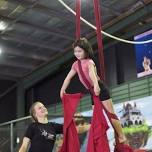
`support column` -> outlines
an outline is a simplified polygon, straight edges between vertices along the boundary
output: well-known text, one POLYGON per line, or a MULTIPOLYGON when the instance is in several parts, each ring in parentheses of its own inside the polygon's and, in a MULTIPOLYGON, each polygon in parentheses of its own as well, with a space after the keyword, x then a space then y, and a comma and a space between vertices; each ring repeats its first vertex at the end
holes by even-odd
POLYGON ((16 110, 17 108, 16 113, 17 118, 24 117, 25 115, 25 90, 23 85, 24 84, 20 82, 18 83, 17 92, 17 107, 16 110))
MULTIPOLYGON (((19 82, 17 88, 17 93, 16 91, 17 95, 16 110, 16 117, 19 118, 25 117, 25 90, 24 86, 22 82, 19 82)), ((15 143, 13 143, 14 147, 13 145, 14 152, 19 150, 19 149, 22 139, 25 129, 26 124, 27 122, 23 120, 24 121, 20 121, 16 123, 13 127, 13 139, 15 143), (18 139, 18 143, 17 141, 18 139)))

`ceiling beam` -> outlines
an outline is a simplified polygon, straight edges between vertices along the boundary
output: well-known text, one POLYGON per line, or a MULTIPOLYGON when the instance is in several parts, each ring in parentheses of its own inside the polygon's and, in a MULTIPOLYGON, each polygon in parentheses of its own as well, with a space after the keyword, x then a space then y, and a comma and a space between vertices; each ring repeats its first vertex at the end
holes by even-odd
MULTIPOLYGON (((21 27, 21 28, 24 27, 25 27, 29 29, 33 28, 31 29, 33 30, 37 30, 48 34, 48 33, 52 35, 56 35, 55 36, 63 38, 69 40, 74 40, 74 38, 72 37, 73 36, 66 33, 65 32, 58 29, 54 27, 53 28, 51 27, 52 28, 43 27, 39 25, 33 24, 33 23, 31 24, 27 22, 23 21, 16 21, 14 24, 21 27)), ((0 15, 1 20, 2 20, 10 24, 11 24, 14 20, 8 17, 0 15)))
MULTIPOLYGON (((48 7, 44 5, 36 3, 36 5, 34 5, 35 6, 31 8, 34 10, 36 10, 43 13, 43 14, 47 14, 48 15, 57 17, 63 19, 63 21, 67 21, 73 23, 75 23, 75 20, 73 15, 66 14, 60 11, 53 8, 48 7)), ((9 2, 14 4, 15 2, 16 4, 17 5, 21 5, 27 8, 28 8, 32 5, 33 5, 33 2, 32 2, 25 0, 24 1, 16 0, 10 1, 12 0, 8 0, 9 2)))
MULTIPOLYGON (((22 80, 25 89, 26 89, 32 86, 52 73, 53 73, 59 69, 63 63, 64 63, 69 60, 73 57, 73 52, 71 51, 67 51, 65 54, 61 55, 55 59, 51 61, 46 65, 42 67, 35 71, 34 71, 22 80)), ((139 9, 132 14, 129 15, 129 16, 122 19, 116 23, 107 28, 106 31, 110 31, 110 33, 113 33, 122 29, 134 22, 141 19, 144 16, 151 12, 150 10, 152 10, 151 3, 149 4, 147 4, 147 6, 143 8, 139 9), (146 9, 146 7, 149 10, 148 12, 146 9)), ((95 41, 91 41, 95 44, 97 42, 95 41)), ((93 39, 96 39, 94 36, 93 39)))
POLYGON ((35 66, 28 63, 22 63, 24 62, 20 63, 22 62, 15 60, 17 59, 11 59, 10 57, 10 60, 7 56, 7 60, 5 56, 1 56, 0 59, 0 66, 6 66, 11 68, 12 67, 17 68, 21 68, 29 70, 31 70, 35 68, 35 66))
POLYGON ((122 13, 115 9, 110 5, 110 6, 103 3, 102 2, 101 7, 108 9, 111 13, 112 13, 117 16, 121 15, 122 13))
POLYGON ((25 69, 21 67, 11 67, 6 65, 2 65, 2 67, 0 64, 0 70, 1 68, 0 72, 0 76, 2 74, 3 75, 12 76, 10 77, 20 78, 24 76, 26 74, 30 72, 30 70, 29 69, 25 69))
POLYGON ((4 40, 8 40, 17 42, 33 46, 46 49, 50 49, 50 51, 55 51, 55 52, 64 50, 62 49, 64 48, 60 48, 56 46, 55 46, 52 44, 44 43, 46 42, 38 40, 23 36, 15 34, 5 33, 4 34, 2 33, 1 32, 0 37, 4 40))
POLYGON ((11 75, 6 75, 2 72, 0 72, 0 79, 2 80, 6 80, 16 82, 19 80, 17 77, 9 76, 11 75))
POLYGON ((75 17, 72 15, 70 14, 72 13, 66 14, 60 11, 53 8, 49 8, 49 7, 43 5, 37 4, 34 8, 39 11, 43 13, 50 14, 59 18, 63 19, 63 21, 67 21, 73 23, 74 25, 75 21, 75 17))
POLYGON ((33 60, 44 61, 48 61, 49 59, 49 57, 48 56, 38 52, 38 51, 33 52, 32 50, 28 51, 30 50, 19 49, 21 50, 15 48, 3 46, 3 48, 1 45, 3 53, 5 54, 5 53, 9 55, 23 57, 24 58, 28 58, 33 60))
MULTIPOLYGON (((131 11, 128 12, 123 14, 123 15, 119 17, 119 21, 116 17, 116 21, 115 24, 113 20, 112 23, 113 21, 112 25, 108 24, 110 25, 107 24, 105 27, 105 31, 109 33, 114 33, 121 30, 122 29, 126 27, 130 28, 129 27, 129 25, 133 23, 138 21, 139 20, 143 20, 141 19, 150 14, 152 14, 152 2, 150 3, 149 3, 146 5, 145 5, 142 7, 133 12, 131 11)), ((103 37, 105 37, 104 34, 103 37)))

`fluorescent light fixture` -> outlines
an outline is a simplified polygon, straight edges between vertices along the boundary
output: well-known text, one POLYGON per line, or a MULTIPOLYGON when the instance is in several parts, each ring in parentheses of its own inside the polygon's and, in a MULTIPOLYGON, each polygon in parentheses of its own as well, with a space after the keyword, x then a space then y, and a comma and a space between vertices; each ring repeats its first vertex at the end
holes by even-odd
POLYGON ((0 54, 2 54, 2 49, 0 47, 0 54))
POLYGON ((0 21, 0 31, 2 31, 6 29, 8 25, 6 22, 2 21, 0 21))

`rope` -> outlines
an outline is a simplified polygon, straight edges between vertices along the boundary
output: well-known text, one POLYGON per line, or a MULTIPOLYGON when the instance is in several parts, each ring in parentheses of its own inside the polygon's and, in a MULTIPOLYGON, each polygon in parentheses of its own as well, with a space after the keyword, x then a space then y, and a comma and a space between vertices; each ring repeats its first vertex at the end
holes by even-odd
MULTIPOLYGON (((102 31, 101 32, 102 34, 111 38, 125 43, 134 44, 139 44, 152 43, 152 39, 144 41, 132 41, 123 39, 112 35, 106 32, 102 31)), ((76 15, 76 12, 72 10, 68 5, 67 7, 67 3, 66 5, 62 0, 58 0, 65 8, 75 15, 76 15)), ((83 18, 81 17, 79 18, 85 23, 92 28, 96 30, 96 27, 92 24, 83 18)))

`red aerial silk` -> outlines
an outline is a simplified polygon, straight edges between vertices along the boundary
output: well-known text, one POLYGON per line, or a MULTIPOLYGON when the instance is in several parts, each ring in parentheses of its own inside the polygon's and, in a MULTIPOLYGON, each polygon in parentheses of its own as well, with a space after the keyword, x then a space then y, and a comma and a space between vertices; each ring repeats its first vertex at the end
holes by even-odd
POLYGON ((101 19, 102 15, 100 15, 101 12, 99 0, 93 0, 94 4, 95 21, 96 23, 97 31, 96 29, 97 37, 98 51, 99 63, 100 71, 99 69, 100 74, 99 76, 101 80, 105 81, 105 69, 104 60, 103 45, 102 36, 101 32, 102 28, 101 24, 102 26, 102 21, 101 19))
POLYGON ((76 0, 76 39, 79 39, 81 35, 81 25, 80 21, 81 13, 81 0, 76 0))
POLYGON ((140 149, 138 150, 134 150, 134 152, 147 152, 147 150, 144 150, 140 149))
POLYGON ((79 105, 80 99, 82 96, 83 95, 79 93, 77 94, 64 94, 63 98, 62 99, 64 111, 64 124, 63 133, 64 137, 63 140, 63 144, 60 151, 58 152, 80 152, 80 147, 79 138, 77 132, 75 123, 73 119, 74 114, 76 110, 78 103, 79 105))
POLYGON ((103 113, 103 111, 102 106, 100 102, 99 97, 95 96, 93 96, 94 106, 93 117, 91 123, 91 127, 90 129, 88 143, 87 148, 87 152, 110 152, 110 150, 107 137, 106 132, 108 128, 107 122, 103 113))
MULTIPOLYGON (((63 97, 62 102, 63 100, 64 114, 64 139, 62 147, 60 151, 61 152, 80 152, 80 147, 78 135, 75 124, 73 118, 75 112, 78 104, 80 101, 81 96, 82 98, 82 94, 78 93, 79 94, 65 94, 63 97)), ((110 152, 106 132, 108 128, 108 126, 106 120, 104 116, 102 107, 98 97, 96 96, 93 97, 94 101, 94 108, 93 117, 91 122, 91 126, 89 136, 87 148, 87 152, 110 152)))
MULTIPOLYGON (((128 145, 121 143, 117 143, 115 147, 114 152, 134 152, 132 148, 128 145)), ((138 151, 137 150, 137 152, 138 152, 138 151)), ((139 152, 140 152, 140 151, 139 150, 139 152)))

